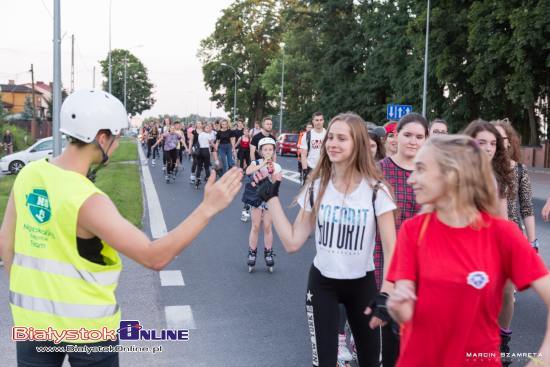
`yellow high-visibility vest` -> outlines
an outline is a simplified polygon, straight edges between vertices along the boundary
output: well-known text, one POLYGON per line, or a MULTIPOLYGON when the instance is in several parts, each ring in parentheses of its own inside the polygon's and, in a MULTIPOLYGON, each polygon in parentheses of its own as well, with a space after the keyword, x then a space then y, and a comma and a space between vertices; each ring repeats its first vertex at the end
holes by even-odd
MULTIPOLYGON (((84 176, 75 172, 62 169, 44 159, 29 164, 18 175, 13 187, 15 207, 17 213, 13 264, 10 273, 10 305, 15 326, 42 329, 50 327, 56 331, 85 329, 98 331, 104 327, 115 331, 119 328, 120 318, 120 310, 115 297, 115 292, 122 267, 121 259, 116 251, 104 242, 101 254, 106 265, 94 263, 80 256, 77 247, 77 224, 79 210, 83 203, 94 194, 105 194, 84 176)), ((98 342, 90 340, 70 340, 70 342, 85 343, 98 342)))

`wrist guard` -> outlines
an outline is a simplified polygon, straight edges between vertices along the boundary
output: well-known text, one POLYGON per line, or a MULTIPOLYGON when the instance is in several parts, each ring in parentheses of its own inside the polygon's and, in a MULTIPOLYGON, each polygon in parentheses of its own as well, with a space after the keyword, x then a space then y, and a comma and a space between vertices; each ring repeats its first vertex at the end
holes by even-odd
POLYGON ((270 178, 265 178, 257 184, 257 192, 261 199, 265 202, 267 202, 274 197, 278 197, 279 191, 280 181, 277 180, 274 184, 268 179, 270 178))
POLYGON ((372 300, 369 306, 371 308, 373 317, 376 317, 385 322, 391 321, 391 317, 388 312, 386 304, 387 300, 389 296, 387 292, 381 292, 372 300))

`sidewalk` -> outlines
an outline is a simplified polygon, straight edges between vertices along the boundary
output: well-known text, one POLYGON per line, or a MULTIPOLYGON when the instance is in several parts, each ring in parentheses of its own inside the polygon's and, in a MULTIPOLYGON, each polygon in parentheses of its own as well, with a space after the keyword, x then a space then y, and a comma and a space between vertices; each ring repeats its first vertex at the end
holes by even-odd
POLYGON ((528 170, 532 185, 533 189, 533 198, 546 201, 546 199, 550 197, 550 169, 538 168, 528 168, 528 170))

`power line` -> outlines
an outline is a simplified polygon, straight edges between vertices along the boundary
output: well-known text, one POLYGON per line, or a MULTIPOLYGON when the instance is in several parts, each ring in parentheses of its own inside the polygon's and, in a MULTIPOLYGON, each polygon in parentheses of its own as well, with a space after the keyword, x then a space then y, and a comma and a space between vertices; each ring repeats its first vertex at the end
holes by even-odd
POLYGON ((52 18, 53 20, 53 16, 49 9, 46 5, 43 0, 41 0, 43 6, 49 15, 51 19, 52 18))

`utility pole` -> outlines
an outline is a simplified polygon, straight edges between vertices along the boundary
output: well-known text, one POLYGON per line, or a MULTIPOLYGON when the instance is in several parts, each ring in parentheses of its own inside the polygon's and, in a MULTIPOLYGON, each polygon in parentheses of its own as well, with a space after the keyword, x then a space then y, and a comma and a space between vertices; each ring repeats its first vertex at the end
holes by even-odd
POLYGON ((429 41, 429 30, 430 8, 430 0, 427 0, 427 8, 426 31, 425 47, 424 66, 424 74, 423 87, 422 110, 422 116, 426 117, 427 92, 427 86, 428 82, 427 78, 428 70, 428 59, 429 55, 428 51, 429 41))
POLYGON ((36 141, 37 135, 37 128, 36 111, 35 92, 34 75, 34 71, 33 64, 31 64, 30 73, 31 73, 32 93, 32 111, 31 132, 31 138, 33 142, 36 141))
POLYGON ((61 152, 61 147, 60 120, 61 98, 61 33, 60 18, 61 20, 60 11, 60 0, 54 0, 54 27, 53 50, 53 66, 53 111, 52 115, 53 119, 53 127, 52 131, 53 139, 53 157, 58 156, 61 152))
POLYGON ((93 70, 93 89, 95 89, 96 81, 96 68, 94 65, 93 70))
POLYGON ((75 92, 74 91, 74 33, 72 36, 71 56, 71 93, 75 92))

